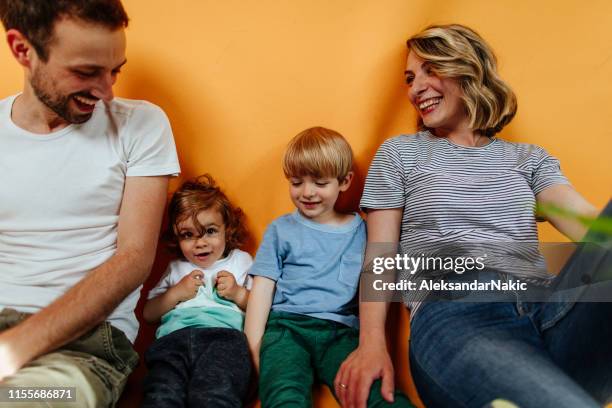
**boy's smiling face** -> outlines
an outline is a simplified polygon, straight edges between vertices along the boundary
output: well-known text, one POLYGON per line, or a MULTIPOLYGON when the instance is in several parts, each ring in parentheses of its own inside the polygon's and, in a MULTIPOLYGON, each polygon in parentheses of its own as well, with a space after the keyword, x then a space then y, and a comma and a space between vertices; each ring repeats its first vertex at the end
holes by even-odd
POLYGON ((313 221, 324 224, 327 223, 333 223, 337 217, 334 206, 340 192, 346 191, 350 186, 352 178, 352 171, 340 182, 335 177, 325 177, 319 178, 308 176, 291 177, 288 179, 290 185, 289 190, 291 199, 298 210, 303 216, 313 221))
POLYGON ((191 217, 186 218, 178 222, 176 228, 176 234, 178 238, 180 248, 186 259, 195 265, 202 268, 207 268, 211 266, 218 260, 222 258, 225 251, 226 242, 225 235, 225 226, 222 216, 218 210, 214 208, 209 208, 198 213, 197 220, 201 227, 201 230, 195 225, 191 217))

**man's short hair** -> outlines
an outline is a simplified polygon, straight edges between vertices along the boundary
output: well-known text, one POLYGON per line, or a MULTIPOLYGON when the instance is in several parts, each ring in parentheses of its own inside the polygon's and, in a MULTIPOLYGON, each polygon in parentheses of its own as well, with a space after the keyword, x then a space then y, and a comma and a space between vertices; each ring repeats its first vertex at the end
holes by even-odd
POLYGON ((22 33, 32 45, 41 60, 48 61, 49 46, 54 38, 54 27, 56 22, 62 18, 68 18, 79 19, 86 22, 100 24, 112 30, 127 27, 129 19, 122 5, 120 0, 0 0, 0 18, 6 30, 15 29, 22 33))
POLYGON ((283 159, 283 168, 286 178, 309 176, 318 178, 327 177, 332 177, 342 181, 352 169, 353 152, 350 146, 343 136, 334 130, 321 127, 314 127, 305 130, 293 138, 288 146, 283 159))

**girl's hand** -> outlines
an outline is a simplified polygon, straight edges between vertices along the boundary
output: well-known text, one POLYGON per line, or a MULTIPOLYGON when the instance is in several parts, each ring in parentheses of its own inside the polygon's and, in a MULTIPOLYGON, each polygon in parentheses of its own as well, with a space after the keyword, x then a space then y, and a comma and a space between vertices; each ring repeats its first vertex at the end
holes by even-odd
POLYGON ((173 291, 173 295, 179 302, 183 302, 191 299, 195 297, 200 287, 204 285, 204 273, 199 270, 193 270, 190 274, 183 277, 175 286, 169 289, 173 291))
POLYGON ((218 273, 216 279, 216 286, 218 294, 222 297, 235 302, 236 300, 236 295, 240 292, 241 288, 237 283, 234 276, 230 272, 223 270, 218 273))

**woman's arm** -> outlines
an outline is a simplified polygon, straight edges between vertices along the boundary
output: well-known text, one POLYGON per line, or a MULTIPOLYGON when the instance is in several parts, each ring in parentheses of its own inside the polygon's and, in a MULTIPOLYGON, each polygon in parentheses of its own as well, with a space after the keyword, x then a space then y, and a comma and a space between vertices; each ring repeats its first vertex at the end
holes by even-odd
MULTIPOLYGON (((339 398, 342 406, 365 408, 371 385, 378 378, 382 378, 382 386, 381 391, 383 398, 389 402, 393 402, 394 386, 394 369, 386 346, 385 325, 389 303, 381 302, 362 302, 360 304, 360 338, 358 348, 350 354, 341 366, 334 382, 336 394, 339 398)), ((383 256, 394 256, 399 240, 401 220, 403 212, 402 208, 384 210, 375 210, 368 212, 367 221, 368 241, 365 258, 365 265, 369 264, 374 257, 383 256), (392 255, 387 251, 392 247, 392 255)))
POLYGON ((261 345, 261 341, 264 333, 272 303, 276 282, 263 276, 255 276, 247 307, 244 331, 248 341, 254 364, 256 371, 259 372, 259 354, 261 345))
POLYGON ((541 214, 559 231, 573 241, 578 241, 584 237, 587 231, 588 227, 580 218, 593 219, 598 215, 597 209, 582 197, 574 188, 569 185, 558 185, 548 187, 536 195, 537 204, 541 214))

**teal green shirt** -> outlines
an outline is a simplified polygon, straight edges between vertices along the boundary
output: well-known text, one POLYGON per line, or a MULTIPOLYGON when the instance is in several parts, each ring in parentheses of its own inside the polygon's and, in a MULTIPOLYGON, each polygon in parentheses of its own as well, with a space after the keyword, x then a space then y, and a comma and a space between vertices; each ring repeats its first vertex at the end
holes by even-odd
POLYGON ((164 276, 155 288, 149 292, 148 299, 158 296, 177 284, 183 277, 189 274, 194 270, 201 270, 204 274, 204 286, 200 287, 195 297, 187 301, 179 303, 176 307, 162 316, 160 325, 156 333, 157 339, 174 331, 187 327, 196 327, 233 328, 242 331, 244 322, 244 312, 234 303, 218 296, 214 283, 218 272, 224 270, 233 274, 238 284, 250 288, 251 281, 247 273, 253 262, 249 254, 236 248, 225 258, 218 260, 208 268, 204 269, 184 260, 177 260, 170 263, 164 276))

